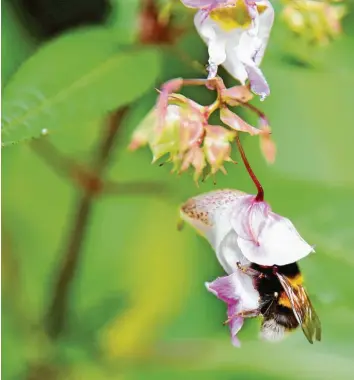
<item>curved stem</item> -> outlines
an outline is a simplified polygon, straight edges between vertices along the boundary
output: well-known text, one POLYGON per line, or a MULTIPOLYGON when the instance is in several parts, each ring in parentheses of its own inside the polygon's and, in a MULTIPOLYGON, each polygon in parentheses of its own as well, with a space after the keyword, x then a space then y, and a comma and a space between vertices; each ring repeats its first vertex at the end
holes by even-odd
POLYGON ((262 186, 252 169, 249 163, 245 153, 242 146, 239 136, 237 134, 236 138, 236 142, 244 164, 252 180, 256 187, 258 192, 256 198, 256 202, 260 202, 264 200, 264 191, 262 186))
MULTIPOLYGON (((94 204, 94 198, 97 193, 94 187, 88 186, 84 191, 79 194, 78 207, 73 223, 72 227, 69 232, 68 242, 63 253, 62 261, 53 291, 53 295, 46 316, 46 329, 49 336, 54 340, 58 338, 62 332, 66 321, 73 281, 77 272, 82 254, 82 250, 85 237, 88 227, 94 204)), ((129 109, 129 106, 124 106, 111 114, 107 124, 107 129, 97 150, 97 154, 93 163, 93 168, 95 177, 101 180, 113 150, 122 121, 129 109)))

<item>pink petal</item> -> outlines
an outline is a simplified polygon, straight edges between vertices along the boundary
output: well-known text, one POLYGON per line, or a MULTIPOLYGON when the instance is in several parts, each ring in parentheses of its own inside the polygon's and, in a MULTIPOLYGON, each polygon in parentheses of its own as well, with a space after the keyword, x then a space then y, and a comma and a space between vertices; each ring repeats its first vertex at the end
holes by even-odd
POLYGON ((213 174, 220 170, 226 173, 225 169, 223 167, 224 160, 225 161, 233 162, 230 156, 231 151, 231 147, 230 142, 234 137, 234 132, 230 131, 223 127, 219 126, 212 126, 208 125, 210 126, 205 127, 206 135, 204 139, 204 147, 205 155, 211 167, 211 173, 213 174))
POLYGON ((204 154, 202 150, 199 146, 194 146, 196 147, 191 148, 184 156, 180 170, 180 172, 186 171, 190 166, 194 166, 195 170, 194 180, 197 182, 204 169, 206 165, 204 154))
POLYGON ((261 130, 254 127, 249 124, 237 115, 231 111, 226 107, 225 107, 221 109, 220 113, 220 117, 223 123, 224 123, 233 129, 237 131, 246 132, 252 135, 258 135, 263 133, 261 130))
POLYGON ((182 115, 180 127, 180 149, 182 152, 196 145, 200 145, 201 144, 204 133, 203 121, 202 117, 203 116, 191 109, 186 109, 184 113, 182 110, 182 115))
POLYGON ((253 95, 247 86, 238 85, 227 89, 222 90, 222 99, 228 104, 232 106, 237 106, 241 104, 242 103, 246 103, 250 101, 253 97, 253 95))
MULTIPOLYGON (((207 289, 227 304, 227 317, 229 318, 234 316, 234 315, 243 311, 257 309, 259 305, 259 294, 254 287, 250 277, 240 271, 237 271, 228 276, 220 277, 210 283, 206 283, 207 289)), ((233 317, 229 324, 232 342, 234 346, 239 347, 240 343, 237 337, 237 334, 242 327, 244 318, 240 317, 233 317)))
POLYGON ((259 293, 255 289, 251 277, 241 271, 236 270, 236 262, 235 265, 235 271, 227 276, 220 277, 210 283, 206 283, 206 288, 221 300, 228 304, 239 304, 239 311, 252 310, 258 308, 259 293))
MULTIPOLYGON (((241 329, 243 325, 244 321, 244 318, 240 317, 234 317, 229 323, 230 333, 231 337, 231 341, 234 347, 240 347, 241 345, 239 340, 237 336, 237 334, 241 329)), ((228 305, 227 312, 227 316, 232 316, 239 312, 237 303, 232 305, 228 305)))
POLYGON ((177 91, 182 87, 183 83, 183 79, 181 78, 177 78, 169 81, 163 84, 160 94, 157 101, 156 107, 158 118, 158 127, 161 128, 163 124, 166 114, 168 103, 169 95, 172 93, 177 91))
POLYGON ((271 133, 265 133, 261 135, 260 140, 260 148, 263 155, 266 160, 269 164, 273 164, 275 162, 276 154, 277 149, 275 143, 271 137, 271 133))
POLYGON ((236 286, 233 282, 232 273, 231 275, 218 278, 211 283, 206 284, 208 290, 214 294, 223 301, 228 304, 233 304, 239 302, 239 296, 237 295, 237 291, 236 286))

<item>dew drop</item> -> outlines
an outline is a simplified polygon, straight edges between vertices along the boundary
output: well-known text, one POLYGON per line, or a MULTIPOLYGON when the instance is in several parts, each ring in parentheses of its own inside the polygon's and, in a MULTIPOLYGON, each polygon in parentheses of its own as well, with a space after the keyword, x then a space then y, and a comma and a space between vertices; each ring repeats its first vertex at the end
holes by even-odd
POLYGON ((48 135, 48 129, 44 128, 41 130, 41 135, 44 136, 48 135))

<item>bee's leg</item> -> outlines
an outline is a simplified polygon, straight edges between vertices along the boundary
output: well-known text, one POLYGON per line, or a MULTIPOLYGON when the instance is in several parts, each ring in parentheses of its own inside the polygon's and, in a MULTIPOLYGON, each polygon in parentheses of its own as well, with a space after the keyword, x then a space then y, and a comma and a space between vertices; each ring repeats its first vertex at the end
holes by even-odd
POLYGON ((237 262, 237 268, 243 272, 244 273, 252 277, 261 278, 267 277, 266 276, 265 274, 258 271, 247 266, 241 265, 241 263, 239 262, 237 262))
POLYGON ((223 323, 224 325, 228 324, 234 319, 238 317, 249 318, 255 317, 260 315, 260 310, 258 309, 254 309, 252 310, 248 310, 242 311, 233 315, 227 317, 229 318, 223 323))

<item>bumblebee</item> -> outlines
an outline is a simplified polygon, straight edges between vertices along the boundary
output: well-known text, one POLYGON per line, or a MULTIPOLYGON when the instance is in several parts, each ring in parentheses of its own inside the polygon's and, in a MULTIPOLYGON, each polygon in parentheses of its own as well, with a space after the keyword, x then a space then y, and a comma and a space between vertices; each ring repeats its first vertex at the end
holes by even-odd
POLYGON ((314 340, 321 341, 321 323, 303 286, 303 279, 297 262, 282 266, 263 266, 253 263, 246 267, 238 263, 238 268, 253 278, 253 284, 255 288, 259 293, 260 297, 258 309, 241 313, 244 317, 251 317, 259 315, 263 317, 261 328, 261 335, 265 340, 274 341, 279 341, 284 337, 285 333, 294 330, 300 325, 308 341, 312 344, 314 340))

